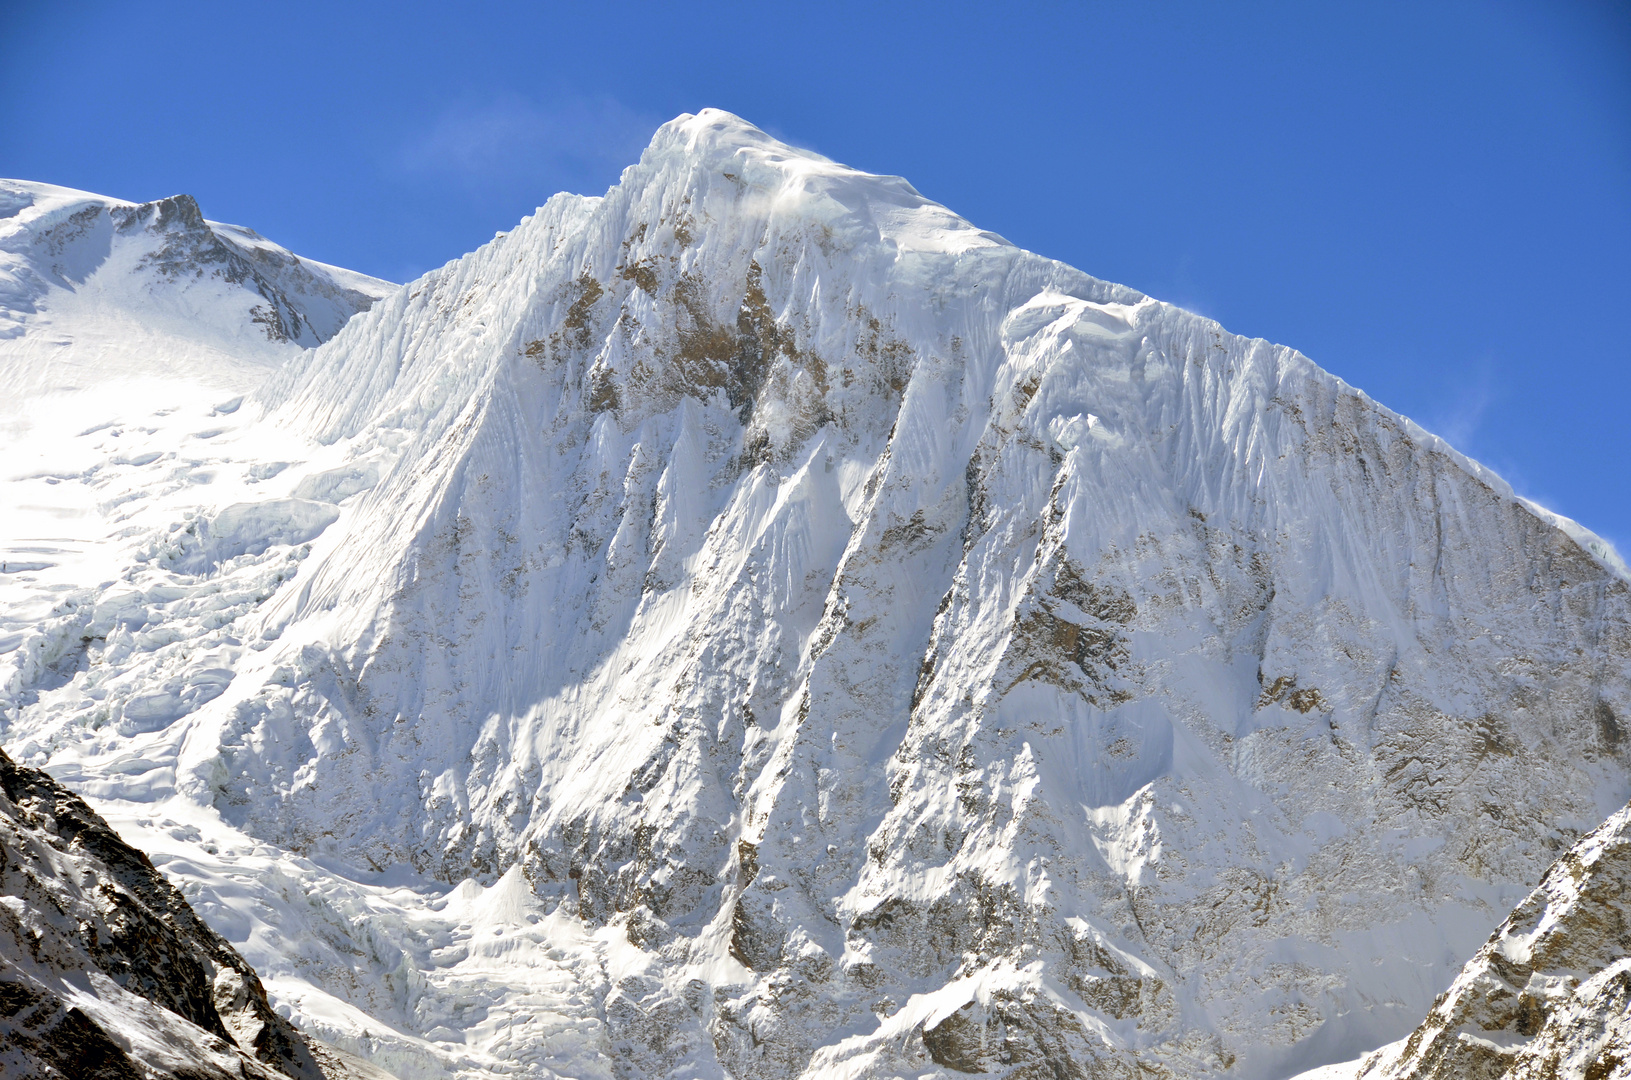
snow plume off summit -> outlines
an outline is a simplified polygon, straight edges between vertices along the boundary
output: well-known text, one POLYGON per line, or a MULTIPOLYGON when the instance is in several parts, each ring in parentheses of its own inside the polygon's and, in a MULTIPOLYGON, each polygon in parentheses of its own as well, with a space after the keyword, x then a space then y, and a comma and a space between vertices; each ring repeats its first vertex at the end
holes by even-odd
MULTIPOLYGON (((165 368, 169 410, 104 400, 52 444, 25 430, 15 444, 52 460, 8 479, 8 501, 66 506, 73 543, 14 537, 11 558, 49 565, 4 577, 6 749, 91 799, 252 965, 295 1027, 404 1077, 1283 1077, 1404 1039, 1551 863, 1631 797, 1631 597, 1619 558, 1597 537, 1518 498, 1500 478, 1296 354, 1009 245, 892 179, 850 170, 712 110, 671 121, 604 197, 558 196, 493 242, 405 286, 361 288, 339 333, 261 335, 228 386, 217 364, 165 368)), ((31 367, 52 402, 53 335, 95 336, 100 309, 68 273, 32 292, 0 363, 31 367)), ((165 340, 248 340, 271 299, 227 273, 187 328, 164 322, 165 340)), ((171 306, 188 275, 108 260, 96 274, 171 306)), ((40 266, 48 243, 25 210, 0 221, 0 253, 40 266)), ((140 360, 107 335, 95 369, 140 360)))

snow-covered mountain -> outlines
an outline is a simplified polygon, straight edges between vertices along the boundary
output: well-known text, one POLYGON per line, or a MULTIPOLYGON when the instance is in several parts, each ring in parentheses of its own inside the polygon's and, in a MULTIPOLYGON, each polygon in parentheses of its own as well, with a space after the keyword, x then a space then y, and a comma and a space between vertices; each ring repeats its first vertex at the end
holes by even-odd
POLYGON ((244 227, 206 221, 193 197, 184 194, 140 205, 46 184, 0 179, 0 340, 31 340, 33 354, 7 351, 5 374, 11 386, 96 381, 128 375, 133 365, 145 371, 176 371, 185 363, 237 367, 249 362, 275 363, 287 354, 277 346, 312 347, 334 336, 350 317, 395 287, 376 278, 300 258, 244 227), (105 368, 95 366, 97 347, 119 364, 105 368), (87 369, 69 374, 60 359, 66 355, 87 369))
POLYGON ((100 492, 96 572, 65 581, 13 651, 6 747, 87 795, 251 962, 296 1024, 408 1077, 1284 1076, 1403 1038, 1550 862, 1631 796, 1631 600, 1623 565, 1603 541, 1517 497, 1501 479, 1298 355, 1006 244, 891 178, 858 173, 709 110, 671 122, 604 198, 558 195, 506 235, 384 297, 317 349, 293 350, 240 407, 200 399, 89 450, 117 473, 100 492))
POLYGON ((117 575, 125 561, 105 540, 109 531, 134 528, 147 510, 163 504, 152 520, 166 525, 176 508, 198 502, 194 489, 208 474, 210 427, 188 426, 198 411, 223 414, 286 359, 333 336, 350 317, 393 289, 390 283, 297 257, 246 228, 205 221, 190 195, 137 204, 44 184, 0 179, 0 382, 0 500, 0 649, 9 650, 61 600, 63 592, 117 575), (130 450, 144 439, 160 449, 130 450))

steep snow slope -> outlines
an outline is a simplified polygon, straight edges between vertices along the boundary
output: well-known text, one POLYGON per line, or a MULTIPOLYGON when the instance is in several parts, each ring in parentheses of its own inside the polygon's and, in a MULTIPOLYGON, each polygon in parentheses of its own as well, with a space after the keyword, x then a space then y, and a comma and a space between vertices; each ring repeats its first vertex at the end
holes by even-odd
POLYGON ((114 583, 70 595, 32 640, 42 662, 19 678, 7 744, 99 800, 244 952, 299 1023, 407 1075, 662 1076, 1285 1075, 1398 1039, 1557 853, 1631 795, 1622 719, 1631 714, 1631 616, 1623 570, 1606 544, 1516 498, 1501 480, 1297 355, 1007 245, 889 178, 858 174, 713 111, 671 122, 605 198, 558 196, 510 233, 385 298, 326 345, 294 358, 222 426, 215 472, 234 494, 136 538, 114 583))
POLYGON ((1577 843, 1549 869, 1538 888, 1513 911, 1439 998, 1427 1018, 1409 1038, 1360 1062, 1350 1076, 1430 1080, 1468 1077, 1617 1079, 1631 1076, 1631 806, 1627 806, 1577 843))

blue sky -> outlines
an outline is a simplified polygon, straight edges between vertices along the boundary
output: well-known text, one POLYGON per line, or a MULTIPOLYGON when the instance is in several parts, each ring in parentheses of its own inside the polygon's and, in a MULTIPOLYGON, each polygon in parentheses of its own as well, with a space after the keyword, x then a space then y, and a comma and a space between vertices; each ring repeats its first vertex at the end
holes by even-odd
POLYGON ((467 251, 559 190, 603 191, 664 119, 709 105, 729 109, 785 139, 871 171, 903 174, 928 196, 1022 245, 1215 317, 1233 331, 1286 343, 1500 471, 1523 493, 1604 533, 1631 556, 1631 4, 1585 0, 1341 4, 725 4, 133 3, 9 0, 0 16, 0 173, 140 200, 189 191, 212 218, 246 224, 306 255, 402 281, 467 251))

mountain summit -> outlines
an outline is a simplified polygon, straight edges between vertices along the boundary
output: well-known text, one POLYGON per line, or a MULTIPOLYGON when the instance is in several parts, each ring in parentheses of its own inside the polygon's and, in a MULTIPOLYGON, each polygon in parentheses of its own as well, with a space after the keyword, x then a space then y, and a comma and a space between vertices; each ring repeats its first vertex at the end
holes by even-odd
POLYGON ((780 143, 732 115, 711 110, 671 121, 604 197, 558 196, 492 243, 381 298, 318 348, 294 352, 232 412, 197 413, 120 448, 130 489, 166 492, 141 524, 108 541, 120 570, 68 593, 15 652, 5 745, 90 797, 164 863, 302 1027, 405 1076, 1281 1077, 1401 1039, 1551 861, 1631 796, 1631 597, 1618 560, 1597 537, 1518 498, 1500 478, 1297 354, 1011 246, 891 178, 868 175, 780 143))

